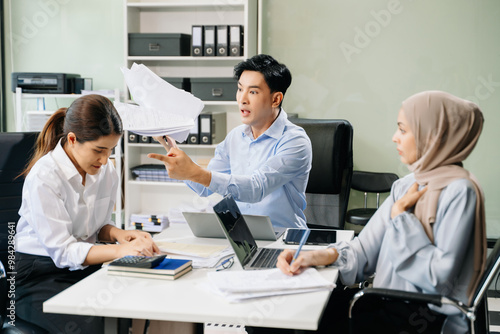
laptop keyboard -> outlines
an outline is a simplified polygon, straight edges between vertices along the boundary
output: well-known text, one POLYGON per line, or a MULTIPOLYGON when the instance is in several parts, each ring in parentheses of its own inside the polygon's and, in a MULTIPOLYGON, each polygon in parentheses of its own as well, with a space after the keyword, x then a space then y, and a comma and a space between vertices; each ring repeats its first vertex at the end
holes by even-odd
POLYGON ((276 265, 278 256, 282 251, 284 249, 262 248, 251 266, 251 267, 256 268, 274 268, 276 265))

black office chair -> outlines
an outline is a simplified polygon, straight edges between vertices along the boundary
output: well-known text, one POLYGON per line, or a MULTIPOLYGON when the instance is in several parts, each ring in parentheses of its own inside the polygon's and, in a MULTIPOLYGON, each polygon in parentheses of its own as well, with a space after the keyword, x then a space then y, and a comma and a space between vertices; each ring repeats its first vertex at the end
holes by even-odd
POLYGON ((364 227, 379 207, 380 203, 380 194, 383 193, 390 192, 392 185, 399 177, 393 173, 379 173, 363 171, 354 171, 352 177, 351 188, 358 191, 364 192, 364 208, 357 208, 347 211, 346 218, 346 222, 352 224, 364 227), (368 207, 368 193, 376 193, 376 208, 368 207))
MULTIPOLYGON (((391 300, 402 301, 406 303, 411 303, 432 304, 438 306, 447 305, 451 305, 457 308, 460 312, 464 314, 469 321, 470 327, 470 333, 489 333, 489 321, 487 299, 487 291, 489 286, 496 277, 500 270, 500 239, 497 239, 494 247, 487 259, 485 271, 481 277, 478 286, 474 292, 471 305, 465 305, 461 302, 438 294, 426 294, 389 289, 371 288, 364 289, 358 292, 353 298, 350 303, 349 312, 349 317, 351 333, 356 333, 356 322, 364 319, 356 319, 356 306, 361 304, 365 298, 380 298, 383 300, 391 300)), ((377 331, 377 328, 373 328, 373 332, 383 332, 383 328, 377 331)))
POLYGON ((12 262, 9 263, 9 258, 12 260, 14 253, 12 249, 13 243, 8 240, 13 238, 16 225, 19 219, 18 211, 21 205, 22 197, 22 189, 24 181, 24 177, 17 177, 24 168, 29 160, 33 152, 38 134, 33 132, 28 133, 14 132, 0 134, 0 243, 0 315, 3 325, 0 333, 15 334, 21 334, 28 333, 33 334, 46 333, 46 331, 33 324, 24 321, 16 316, 15 319, 15 327, 9 325, 10 318, 8 318, 7 307, 9 302, 8 293, 11 288, 10 281, 6 280, 10 277, 7 273, 15 271, 10 267, 12 262))
POLYGON ((307 205, 305 212, 309 228, 335 228, 344 229, 345 214, 346 214, 350 190, 353 164, 353 151, 352 147, 353 131, 352 125, 347 120, 290 118, 290 121, 304 129, 311 140, 313 153, 312 164, 306 191, 307 205))

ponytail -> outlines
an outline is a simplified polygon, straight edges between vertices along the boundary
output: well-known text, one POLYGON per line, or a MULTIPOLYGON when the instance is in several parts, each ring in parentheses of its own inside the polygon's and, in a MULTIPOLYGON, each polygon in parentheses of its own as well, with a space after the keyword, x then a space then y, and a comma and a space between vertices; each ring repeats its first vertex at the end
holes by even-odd
POLYGON ((35 150, 29 162, 23 171, 19 176, 26 177, 36 162, 43 156, 54 149, 59 141, 64 135, 63 127, 66 114, 67 108, 61 108, 54 112, 44 126, 37 139, 36 146, 35 150))

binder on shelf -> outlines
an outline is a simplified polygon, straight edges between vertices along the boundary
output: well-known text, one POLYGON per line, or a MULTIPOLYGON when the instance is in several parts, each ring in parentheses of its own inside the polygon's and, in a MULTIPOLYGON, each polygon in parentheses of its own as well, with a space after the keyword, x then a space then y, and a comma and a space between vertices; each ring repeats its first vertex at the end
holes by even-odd
POLYGON ((232 56, 243 56, 243 26, 241 25, 232 25, 229 27, 230 41, 230 51, 229 55, 232 56))
POLYGON ((151 138, 148 136, 139 136, 139 138, 138 142, 141 143, 149 143, 151 142, 151 138))
POLYGON ((199 120, 198 118, 195 122, 195 126, 190 130, 187 140, 187 144, 198 144, 200 143, 199 130, 199 120))
POLYGON ((128 142, 131 143, 138 143, 139 140, 139 136, 136 134, 132 132, 128 132, 128 142))
POLYGON ((204 26, 192 26, 192 55, 195 56, 203 56, 204 54, 204 26))
POLYGON ((199 118, 199 122, 200 144, 205 145, 210 145, 220 143, 225 138, 226 132, 226 112, 213 112, 211 113, 204 113, 200 114, 199 118))
POLYGON ((215 50, 216 44, 216 35, 215 33, 216 27, 212 25, 208 25, 204 26, 204 55, 207 56, 215 56, 216 54, 215 50))
POLYGON ((228 56, 229 38, 229 33, 228 26, 226 25, 219 25, 216 27, 217 33, 217 51, 216 55, 219 56, 228 56))

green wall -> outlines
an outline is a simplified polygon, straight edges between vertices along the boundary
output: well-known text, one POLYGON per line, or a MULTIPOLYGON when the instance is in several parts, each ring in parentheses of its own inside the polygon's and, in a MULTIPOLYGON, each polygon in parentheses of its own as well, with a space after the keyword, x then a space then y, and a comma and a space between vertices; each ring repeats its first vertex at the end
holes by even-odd
MULTIPOLYGON (((401 162, 391 139, 396 129, 396 118, 402 99, 423 90, 443 90, 478 103, 484 113, 485 127, 475 151, 465 162, 465 166, 479 178, 485 192, 488 235, 500 236, 500 179, 498 175, 500 160, 500 115, 499 111, 500 101, 500 2, 493 0, 392 1, 388 0, 352 1, 323 0, 307 1, 274 0, 263 2, 263 52, 271 54, 289 66, 293 75, 292 85, 284 101, 285 110, 312 118, 338 118, 350 120, 354 129, 354 168, 359 170, 390 171, 402 176, 409 172, 401 162)), ((353 192, 350 203, 360 204, 361 194, 353 192)))
MULTIPOLYGON (((284 106, 287 111, 311 118, 341 118, 349 120, 354 128, 354 169, 378 171, 391 171, 403 176, 409 172, 400 162, 391 138, 396 129, 396 117, 402 100, 416 92, 432 89, 444 90, 479 103, 485 117, 485 127, 478 145, 465 164, 481 181, 486 197, 486 211, 489 236, 500 236, 500 178, 497 174, 500 163, 499 135, 500 115, 500 39, 500 2, 493 0, 408 0, 396 1, 384 0, 357 1, 325 0, 305 1, 297 0, 263 0, 262 13, 262 52, 270 54, 289 66, 293 75, 293 83, 286 96, 284 106)), ((68 72, 94 78, 94 89, 123 88, 123 82, 119 67, 123 66, 124 24, 122 0, 6 0, 7 71, 68 72), (14 48, 8 42, 12 33, 14 48)), ((8 108, 8 128, 13 130, 13 101, 9 93, 8 108)), ((360 194, 353 192, 350 203, 360 204, 360 194)))

